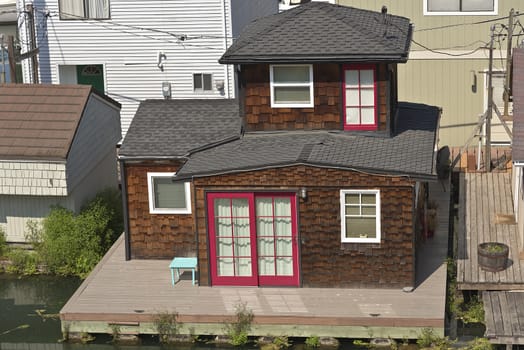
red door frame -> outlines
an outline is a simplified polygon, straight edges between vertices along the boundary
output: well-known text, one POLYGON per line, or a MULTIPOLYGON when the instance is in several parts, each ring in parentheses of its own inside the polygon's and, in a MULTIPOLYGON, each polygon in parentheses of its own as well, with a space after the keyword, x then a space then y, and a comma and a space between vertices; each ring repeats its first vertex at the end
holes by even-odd
POLYGON ((253 286, 299 286, 298 248, 297 209, 297 197, 295 193, 285 192, 209 192, 207 196, 208 230, 209 248, 211 279, 211 285, 253 286), (292 238, 292 248, 293 276, 258 276, 258 260, 257 239, 256 218, 255 197, 286 197, 290 198, 291 212, 292 238), (217 248, 215 234, 215 225, 214 200, 217 198, 247 198, 249 204, 251 249, 251 256, 252 276, 247 277, 233 276, 219 276, 217 269, 217 248))

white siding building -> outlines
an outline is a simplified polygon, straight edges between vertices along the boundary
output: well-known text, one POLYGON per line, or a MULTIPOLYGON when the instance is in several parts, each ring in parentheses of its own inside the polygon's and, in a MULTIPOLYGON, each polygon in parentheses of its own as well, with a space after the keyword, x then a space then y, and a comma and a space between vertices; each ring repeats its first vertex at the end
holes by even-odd
MULTIPOLYGON (((278 2, 274 0, 150 0, 146 1, 128 0, 34 0, 36 32, 36 45, 39 49, 38 59, 40 83, 91 84, 109 96, 122 104, 121 119, 123 134, 125 134, 140 102, 145 99, 174 98, 235 98, 235 87, 233 66, 219 65, 218 59, 246 24, 259 17, 278 12, 278 2)), ((28 30, 28 15, 22 12, 29 0, 18 0, 20 33, 23 53, 29 51, 31 40, 28 30)), ((31 82, 31 60, 24 60, 24 82, 31 82)))

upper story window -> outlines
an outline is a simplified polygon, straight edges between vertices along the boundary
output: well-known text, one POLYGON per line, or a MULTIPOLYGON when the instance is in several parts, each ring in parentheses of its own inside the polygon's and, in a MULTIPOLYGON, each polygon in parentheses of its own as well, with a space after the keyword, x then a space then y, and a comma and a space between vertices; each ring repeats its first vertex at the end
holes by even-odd
POLYGON ((210 91, 212 91, 212 75, 210 74, 200 73, 196 73, 194 74, 193 75, 193 88, 195 92, 210 91))
POLYGON ((313 86, 313 70, 312 65, 270 65, 270 72, 271 107, 314 107, 313 86))
POLYGON ((427 15, 496 15, 498 12, 498 0, 424 0, 424 14, 427 15))
POLYGON ((191 214, 190 188, 190 182, 173 182, 174 173, 147 173, 148 181, 149 207, 151 214, 191 214))
POLYGON ((109 19, 109 0, 59 0, 60 19, 109 19))
POLYGON ((374 65, 356 65, 354 66, 346 66, 344 69, 344 87, 343 91, 344 95, 345 116, 344 127, 345 130, 377 130, 377 120, 376 76, 376 70, 374 65))
POLYGON ((352 243, 380 243, 381 236, 380 217, 380 190, 340 190, 341 216, 341 241, 352 243))

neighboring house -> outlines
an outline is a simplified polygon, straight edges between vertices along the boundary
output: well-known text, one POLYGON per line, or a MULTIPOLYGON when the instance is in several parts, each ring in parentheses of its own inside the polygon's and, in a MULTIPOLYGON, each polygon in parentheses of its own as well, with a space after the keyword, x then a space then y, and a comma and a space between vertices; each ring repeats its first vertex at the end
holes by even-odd
POLYGON ((291 9, 295 7, 304 3, 307 3, 311 1, 315 1, 328 2, 334 4, 336 3, 336 0, 279 0, 279 12, 291 9))
MULTIPOLYGON (((385 5, 389 13, 409 17, 414 25, 414 31, 409 64, 399 67, 399 98, 415 102, 436 104, 442 107, 442 117, 439 134, 441 143, 451 146, 463 146, 471 135, 481 116, 487 108, 487 75, 489 60, 490 27, 496 24, 495 36, 494 47, 494 100, 501 113, 503 112, 502 96, 505 73, 508 18, 511 9, 522 12, 524 3, 520 0, 336 0, 339 5, 353 6, 378 11, 385 5)), ((492 141, 496 144, 509 144, 510 141, 498 118, 494 113, 492 133, 492 141)), ((520 40, 517 36, 513 40, 513 47, 519 44, 520 40)), ((516 24, 515 33, 519 32, 520 27, 516 24)), ((477 137, 470 145, 477 145, 477 137)))
POLYGON ((52 205, 59 205, 77 212, 83 204, 100 190, 109 187, 117 188, 118 184, 116 164, 116 145, 120 138, 121 133, 119 116, 120 106, 117 102, 84 85, 33 85, 9 84, 0 86, 0 226, 5 232, 9 242, 25 242, 26 224, 28 220, 39 220, 48 214, 52 205))
MULTIPOLYGON (((38 58, 39 80, 43 83, 89 84, 122 104, 121 119, 123 134, 125 134, 140 102, 145 99, 218 98, 235 98, 234 67, 217 64, 219 57, 231 44, 242 28, 255 18, 278 12, 277 0, 181 0, 167 1, 159 0, 137 1, 115 0, 34 0, 37 46, 39 50, 38 58)), ((28 36, 28 14, 23 14, 19 18, 24 45, 22 52, 30 51, 30 40, 28 36)), ((31 60, 24 60, 24 82, 31 82, 31 60)), ((19 0, 19 9, 23 8, 25 1, 19 0)))
POLYGON ((427 182, 436 180, 436 156, 440 110, 431 106, 396 101, 397 64, 407 62, 412 28, 407 18, 319 2, 311 2, 281 13, 257 20, 250 25, 220 59, 220 63, 236 65, 240 84, 239 101, 225 100, 149 100, 141 104, 120 150, 120 155, 126 211, 127 258, 172 258, 177 255, 198 257, 199 285, 219 285, 398 288, 415 285, 416 246, 421 234, 417 230, 427 182))
POLYGON ((8 35, 12 35, 13 37, 17 37, 17 15, 16 0, 0 0, 0 35, 4 35, 4 40, 6 40, 8 35))
POLYGON ((524 48, 513 49, 513 68, 514 76, 512 88, 512 93, 514 104, 514 115, 512 153, 513 168, 512 177, 512 183, 514 212, 520 238, 520 242, 524 242, 524 48))

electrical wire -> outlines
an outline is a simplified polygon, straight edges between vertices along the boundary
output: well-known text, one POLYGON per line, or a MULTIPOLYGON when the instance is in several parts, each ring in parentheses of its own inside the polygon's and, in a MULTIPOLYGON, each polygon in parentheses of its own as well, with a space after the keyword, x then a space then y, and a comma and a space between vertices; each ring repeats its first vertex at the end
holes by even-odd
MULTIPOLYGON (((464 26, 475 25, 484 24, 489 23, 496 22, 510 18, 510 16, 503 16, 505 17, 500 17, 492 19, 474 22, 452 24, 434 27, 424 28, 416 30, 414 31, 416 32, 420 32, 437 30, 451 28, 464 26)), ((524 13, 522 14, 517 13, 513 15, 514 18, 519 17, 524 15, 524 13)))

